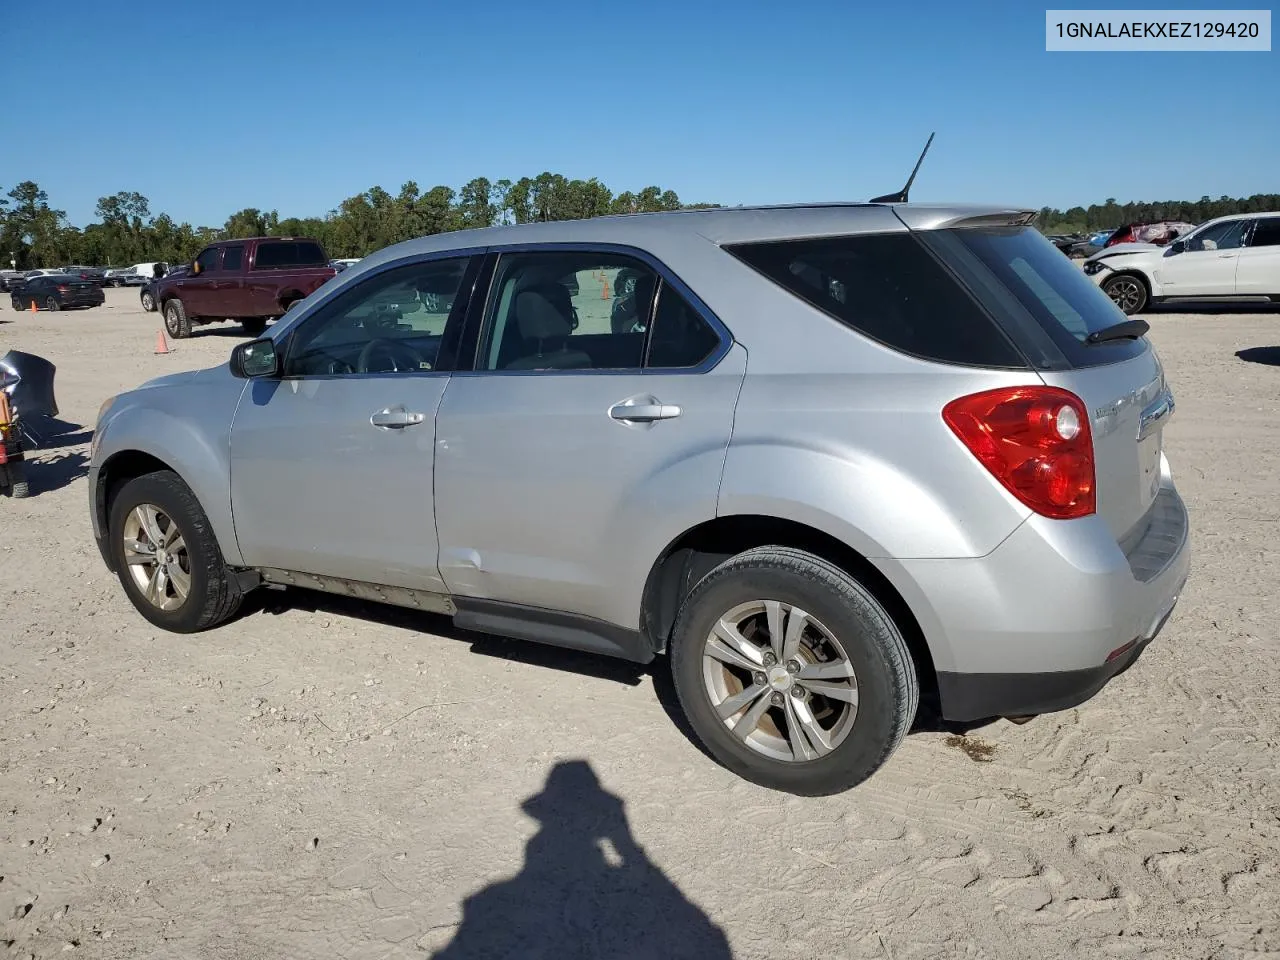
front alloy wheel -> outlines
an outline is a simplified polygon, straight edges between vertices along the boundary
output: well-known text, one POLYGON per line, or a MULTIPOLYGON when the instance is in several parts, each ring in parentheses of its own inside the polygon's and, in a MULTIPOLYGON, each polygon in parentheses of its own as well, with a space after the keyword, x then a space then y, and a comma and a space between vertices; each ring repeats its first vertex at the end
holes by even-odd
POLYGON ((132 509, 126 518, 122 530, 122 547, 129 572, 142 596, 159 611, 174 611, 183 606, 191 592, 191 560, 184 537, 177 523, 158 506, 143 502, 132 509))
POLYGON ((1113 278, 1106 283, 1104 290, 1120 310, 1127 315, 1132 315, 1140 312, 1145 305, 1147 298, 1146 290, 1141 280, 1134 276, 1126 274, 1113 278))

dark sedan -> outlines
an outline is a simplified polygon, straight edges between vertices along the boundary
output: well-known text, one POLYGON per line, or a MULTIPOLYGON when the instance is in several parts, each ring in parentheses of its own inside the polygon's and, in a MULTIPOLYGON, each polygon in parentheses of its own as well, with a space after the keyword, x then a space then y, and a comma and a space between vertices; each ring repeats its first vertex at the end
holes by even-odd
POLYGON ((37 309, 52 311, 67 309, 87 308, 102 305, 105 300, 104 290, 93 282, 70 274, 40 276, 29 280, 21 287, 11 292, 11 303, 15 310, 31 310, 33 303, 37 309))

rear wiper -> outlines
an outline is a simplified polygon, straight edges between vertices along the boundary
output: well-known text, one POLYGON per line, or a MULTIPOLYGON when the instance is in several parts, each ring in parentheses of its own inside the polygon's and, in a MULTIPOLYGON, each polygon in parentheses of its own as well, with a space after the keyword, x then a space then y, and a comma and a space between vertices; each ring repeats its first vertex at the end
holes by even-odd
POLYGON ((1085 343, 1094 344, 1123 339, 1136 339, 1146 334, 1150 328, 1146 321, 1134 318, 1088 334, 1085 343))

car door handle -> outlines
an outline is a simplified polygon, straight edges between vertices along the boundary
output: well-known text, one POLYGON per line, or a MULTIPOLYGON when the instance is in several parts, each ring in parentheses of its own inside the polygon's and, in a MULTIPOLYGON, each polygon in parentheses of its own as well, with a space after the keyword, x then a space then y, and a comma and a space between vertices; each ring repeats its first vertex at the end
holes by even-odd
POLYGON ((383 428, 401 428, 418 424, 424 421, 424 415, 420 413, 407 411, 402 408, 394 409, 387 408, 373 414, 370 418, 371 425, 383 428))
POLYGON ((680 406, 674 405, 651 403, 632 404, 624 403, 615 404, 608 412, 612 418, 617 420, 635 422, 650 422, 678 417, 682 412, 680 406))

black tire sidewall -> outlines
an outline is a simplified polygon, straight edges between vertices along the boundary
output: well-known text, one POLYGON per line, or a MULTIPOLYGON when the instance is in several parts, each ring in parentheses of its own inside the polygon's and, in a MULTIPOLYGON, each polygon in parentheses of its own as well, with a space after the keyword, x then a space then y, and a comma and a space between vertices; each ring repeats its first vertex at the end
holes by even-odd
POLYGON ((149 294, 144 293, 140 297, 140 303, 145 312, 153 312, 155 309, 155 305, 154 298, 149 294), (148 308, 148 300, 150 300, 151 306, 148 308))
POLYGON ((895 634, 899 651, 906 648, 887 613, 862 588, 841 573, 844 584, 832 583, 833 569, 825 569, 826 576, 805 575, 761 564, 734 568, 723 566, 707 576, 691 593, 679 617, 669 656, 678 697, 692 726, 719 761, 736 774, 761 785, 807 795, 823 795, 842 791, 864 780, 883 764, 900 740, 899 716, 915 698, 894 679, 898 674, 891 660, 895 634), (776 599, 801 607, 831 630, 844 648, 857 674, 859 705, 852 732, 827 756, 806 762, 784 762, 765 757, 737 739, 714 711, 702 679, 702 646, 717 619, 738 604, 760 599, 776 599), (852 598, 842 591, 852 586, 858 595, 852 598))
POLYGON ((53 298, 51 297, 46 300, 46 310, 50 312, 56 312, 60 310, 60 304, 53 298))
POLYGON ((109 516, 109 550, 120 581, 135 608, 152 624, 173 632, 186 633, 198 630, 209 602, 211 588, 209 570, 221 566, 222 558, 216 545, 199 532, 209 530, 207 518, 194 513, 195 496, 188 491, 183 497, 184 484, 173 472, 152 473, 128 481, 112 500, 109 516), (140 503, 151 503, 158 507, 177 524, 186 544, 191 568, 191 590, 185 603, 175 611, 160 610, 147 601, 133 580, 125 562, 122 535, 125 518, 140 503))
POLYGON ((176 339, 186 338, 190 332, 190 320, 181 301, 176 298, 165 302, 163 306, 163 323, 170 336, 176 339), (171 324, 170 317, 171 312, 174 316, 174 320, 171 324))

